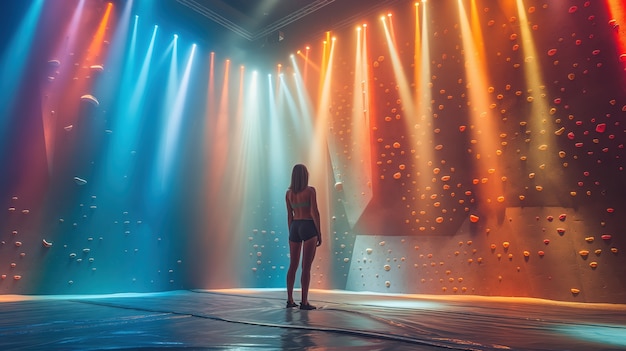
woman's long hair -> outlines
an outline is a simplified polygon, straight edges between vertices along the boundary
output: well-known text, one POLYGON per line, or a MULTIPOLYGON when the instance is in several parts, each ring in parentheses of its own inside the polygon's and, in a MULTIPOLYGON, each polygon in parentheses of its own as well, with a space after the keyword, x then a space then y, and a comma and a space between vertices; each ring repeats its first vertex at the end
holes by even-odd
POLYGON ((305 165, 301 164, 296 164, 293 168, 292 172, 290 189, 295 193, 298 193, 304 190, 308 187, 308 182, 309 174, 307 169, 305 165))

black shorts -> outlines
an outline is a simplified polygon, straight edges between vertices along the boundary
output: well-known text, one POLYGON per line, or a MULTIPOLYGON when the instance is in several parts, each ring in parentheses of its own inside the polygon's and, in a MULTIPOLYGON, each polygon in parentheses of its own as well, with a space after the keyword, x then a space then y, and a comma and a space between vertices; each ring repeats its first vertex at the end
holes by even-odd
POLYGON ((302 242, 317 236, 317 230, 315 224, 313 220, 293 220, 289 229, 289 241, 298 242, 302 242))

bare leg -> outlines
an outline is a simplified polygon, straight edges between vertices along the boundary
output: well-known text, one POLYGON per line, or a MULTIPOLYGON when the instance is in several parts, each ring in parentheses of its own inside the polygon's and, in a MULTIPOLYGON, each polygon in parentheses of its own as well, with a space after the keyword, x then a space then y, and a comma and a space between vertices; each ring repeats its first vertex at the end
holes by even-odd
POLYGON ((299 264, 300 259, 300 255, 302 244, 301 242, 297 242, 289 241, 290 249, 290 263, 289 268, 287 274, 287 288, 288 302, 294 302, 293 297, 293 292, 295 281, 296 272, 299 264))
POLYGON ((301 292, 302 296, 301 300, 303 305, 308 305, 308 292, 310 283, 311 273, 311 269, 315 254, 316 251, 317 237, 314 237, 305 241, 303 247, 303 254, 302 265, 301 282, 302 290, 301 292))

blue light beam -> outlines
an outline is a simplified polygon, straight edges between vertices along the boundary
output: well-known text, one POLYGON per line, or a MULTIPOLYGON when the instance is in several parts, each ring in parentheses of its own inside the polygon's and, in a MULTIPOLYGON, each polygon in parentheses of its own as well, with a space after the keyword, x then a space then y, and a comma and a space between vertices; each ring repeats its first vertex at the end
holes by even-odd
MULTIPOLYGON (((159 147, 160 152, 156 155, 161 157, 160 162, 157 162, 157 172, 156 179, 161 181, 156 190, 157 194, 161 194, 167 188, 173 169, 176 154, 179 147, 180 137, 180 131, 182 123, 185 104, 194 54, 197 46, 193 43, 182 78, 177 88, 171 109, 167 109, 163 112, 167 118, 163 130, 162 138, 159 147)), ((168 98, 171 93, 168 88, 168 98)), ((172 75, 172 69, 170 72, 172 78, 175 74, 172 75)))
POLYGON ((42 11, 44 0, 35 0, 31 5, 25 17, 21 22, 20 26, 14 33, 13 37, 5 50, 2 54, 0 62, 0 90, 2 93, 0 96, 0 129, 5 133, 7 132, 5 124, 13 115, 11 111, 16 100, 16 95, 24 81, 23 76, 30 54, 31 48, 35 35, 39 18, 42 11))

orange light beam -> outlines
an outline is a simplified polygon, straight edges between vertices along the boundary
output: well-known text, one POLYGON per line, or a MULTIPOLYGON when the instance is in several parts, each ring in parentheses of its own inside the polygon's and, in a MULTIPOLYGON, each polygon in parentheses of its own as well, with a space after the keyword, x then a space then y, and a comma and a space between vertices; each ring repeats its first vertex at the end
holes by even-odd
POLYGON ((477 5, 475 0, 471 0, 470 8, 471 18, 471 27, 475 48, 476 52, 478 56, 478 62, 485 62, 485 48, 480 20, 478 13, 479 13, 477 5))
MULTIPOLYGON (((228 133, 229 120, 229 90, 230 84, 229 80, 230 60, 226 59, 224 63, 224 71, 219 104, 215 122, 206 138, 211 141, 211 153, 210 161, 206 167, 208 186, 206 190, 205 198, 221 198, 220 205, 211 202, 207 205, 210 209, 205 213, 209 213, 203 224, 204 227, 211 227, 211 247, 220 248, 207 258, 210 265, 214 266, 218 265, 226 259, 228 255, 232 255, 235 240, 226 233, 234 233, 233 221, 227 220, 233 207, 234 194, 230 193, 229 180, 225 175, 229 156, 230 137, 228 133)), ((223 272, 212 272, 215 274, 207 275, 209 286, 223 287, 236 282, 236 278, 231 274, 223 272)))
POLYGON ((105 12, 100 22, 97 30, 89 46, 88 53, 89 56, 87 58, 88 61, 99 57, 103 46, 105 33, 108 26, 108 22, 110 17, 111 12, 113 8, 113 5, 110 1, 107 5, 105 12))
POLYGON ((330 55, 331 39, 330 32, 326 32, 326 37, 323 43, 323 48, 321 61, 320 78, 318 90, 318 96, 322 96, 322 94, 324 87, 327 73, 329 57, 330 55))
MULTIPOLYGON (((323 233, 332 233, 329 219, 332 217, 330 199, 328 195, 331 191, 328 183, 327 175, 333 171, 329 169, 328 143, 326 139, 329 123, 328 107, 331 101, 333 68, 332 64, 336 42, 335 38, 330 38, 330 34, 328 31, 327 36, 328 40, 324 43, 324 54, 322 57, 322 74, 320 77, 320 91, 314 124, 313 133, 313 141, 309 150, 309 154, 307 158, 307 163, 311 165, 310 170, 311 172, 310 183, 317 188, 318 202, 321 215, 321 222, 322 232, 325 236, 324 240, 332 240, 329 236, 323 233)), ((321 263, 329 262, 330 246, 324 246, 326 250, 318 249, 319 256, 316 256, 316 261, 321 263)), ((327 276, 330 268, 327 266, 319 271, 313 272, 313 276, 320 274, 327 276)), ((330 286, 316 286, 319 288, 327 288, 330 286)), ((316 263, 314 266, 322 266, 316 263)))
POLYGON ((389 22, 389 28, 391 39, 395 46, 397 42, 397 40, 396 42, 395 28, 393 24, 393 17, 391 13, 388 13, 387 16, 386 16, 389 22))
POLYGON ((214 128, 214 134, 212 144, 214 148, 212 153, 211 164, 213 176, 219 181, 212 183, 215 187, 212 192, 214 194, 218 192, 225 173, 228 153, 229 137, 228 132, 230 108, 229 103, 230 98, 229 93, 230 81, 229 83, 230 60, 227 59, 224 64, 224 73, 221 91, 221 98, 218 107, 219 110, 214 128))
POLYGON ((490 107, 487 80, 489 75, 485 65, 485 61, 481 59, 480 44, 475 42, 476 37, 472 34, 474 30, 467 18, 467 12, 463 4, 463 0, 458 0, 459 13, 463 47, 465 54, 465 68, 470 106, 470 115, 472 138, 475 148, 473 154, 477 167, 474 168, 475 184, 482 184, 477 191, 487 204, 504 201, 502 179, 499 175, 501 171, 498 166, 498 134, 495 129, 493 111, 490 107))
POLYGON ((305 87, 308 80, 308 68, 310 64, 309 55, 310 51, 310 47, 307 46, 305 52, 306 53, 304 59, 305 59, 304 72, 303 79, 305 87))
MULTIPOLYGON (((417 110, 415 125, 412 129, 414 130, 414 138, 418 140, 414 144, 420 147, 419 153, 420 157, 416 162, 417 172, 416 171, 418 186, 425 189, 432 180, 429 163, 434 158, 434 150, 430 147, 424 147, 428 141, 434 139, 434 132, 432 127, 433 121, 433 114, 431 102, 432 98, 432 94, 430 76, 431 78, 428 19, 428 8, 425 2, 415 3, 415 43, 414 54, 415 102, 417 110)), ((423 206, 421 202, 415 202, 416 207, 423 206)), ((423 230, 423 225, 419 230, 423 230)))
MULTIPOLYGON (((309 66, 317 72, 321 71, 320 70, 320 66, 318 65, 309 58, 309 52, 307 51, 305 55, 301 52, 297 53, 298 56, 302 57, 305 61, 304 72, 304 76, 308 76, 308 68, 309 66)), ((306 79, 303 78, 303 79, 306 83, 306 79)))
MULTIPOLYGON (((525 58, 525 67, 524 71, 528 92, 527 102, 531 104, 531 110, 529 122, 530 128, 534 131, 540 131, 534 135, 533 142, 540 145, 549 145, 550 137, 555 135, 545 130, 549 127, 546 123, 550 113, 550 108, 544 96, 545 85, 542 80, 542 73, 534 41, 532 35, 531 26, 526 13, 526 7, 523 0, 516 0, 522 43, 521 47, 525 58)), ((533 154, 536 164, 528 162, 529 166, 539 166, 549 159, 549 154, 545 151, 535 148, 533 154)))
POLYGON ((608 25, 612 26, 614 33, 614 39, 616 42, 619 52, 618 60, 622 63, 624 72, 626 69, 626 7, 624 4, 623 0, 606 0, 606 4, 610 18, 608 25))
MULTIPOLYGON (((404 110, 402 115, 407 131, 412 130, 414 126, 416 116, 414 102, 410 90, 410 85, 404 71, 402 63, 400 59, 396 45, 391 36, 391 31, 387 24, 384 16, 382 20, 390 57, 392 62, 392 66, 395 78, 398 83, 401 103, 404 110)), ((413 140, 408 140, 409 144, 413 146, 413 140)))
POLYGON ((419 2, 415 2, 415 20, 414 43, 414 83, 416 87, 415 92, 415 100, 421 110, 422 103, 419 96, 421 92, 422 88, 421 84, 422 78, 422 54, 421 35, 420 20, 419 16, 420 4, 419 2))
POLYGON ((213 117, 213 110, 216 106, 215 99, 215 53, 211 51, 210 55, 209 70, 209 76, 207 98, 207 107, 206 109, 207 119, 213 117))

